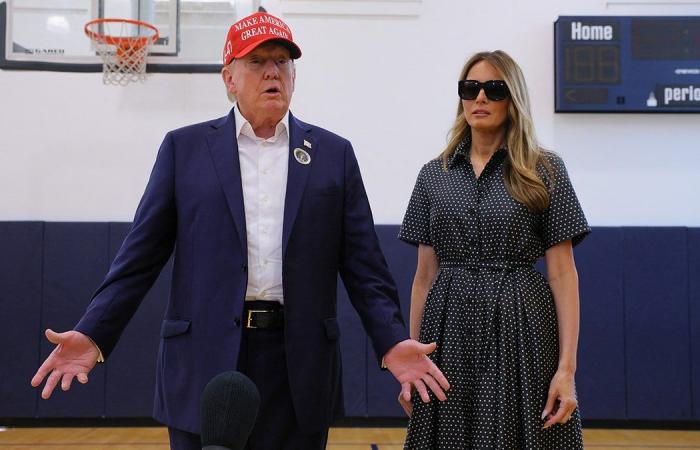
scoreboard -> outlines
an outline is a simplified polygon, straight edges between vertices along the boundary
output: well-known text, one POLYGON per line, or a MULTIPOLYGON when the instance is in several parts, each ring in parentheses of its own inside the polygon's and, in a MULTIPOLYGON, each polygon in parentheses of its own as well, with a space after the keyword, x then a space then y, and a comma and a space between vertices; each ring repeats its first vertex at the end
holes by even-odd
POLYGON ((700 17, 667 16, 663 17, 645 16, 560 16, 555 23, 555 112, 650 112, 659 113, 700 112, 700 17))

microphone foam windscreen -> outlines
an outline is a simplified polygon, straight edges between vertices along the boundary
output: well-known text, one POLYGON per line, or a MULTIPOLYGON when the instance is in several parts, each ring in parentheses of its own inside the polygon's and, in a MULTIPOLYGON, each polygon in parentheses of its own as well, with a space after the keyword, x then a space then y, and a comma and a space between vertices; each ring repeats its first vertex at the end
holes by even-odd
POLYGON ((203 393, 201 407, 201 438, 203 447, 212 446, 221 446, 235 450, 243 450, 254 425, 260 403, 260 397, 257 387, 248 377, 239 372, 231 371, 219 374, 208 383, 203 393))

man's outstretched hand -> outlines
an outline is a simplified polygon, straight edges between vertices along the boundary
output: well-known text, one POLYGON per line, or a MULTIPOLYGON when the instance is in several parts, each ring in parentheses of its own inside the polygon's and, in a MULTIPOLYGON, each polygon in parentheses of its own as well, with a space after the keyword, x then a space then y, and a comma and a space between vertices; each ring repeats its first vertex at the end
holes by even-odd
POLYGON ((48 400, 60 379, 62 391, 68 391, 75 376, 78 380, 82 384, 88 383, 88 374, 95 365, 99 355, 99 351, 96 345, 85 335, 76 331, 69 331, 62 333, 57 333, 47 328, 45 335, 49 341, 57 346, 40 367, 30 382, 33 387, 39 386, 48 375, 41 397, 48 400))
POLYGON ((440 370, 427 356, 436 349, 436 343, 424 344, 411 339, 407 339, 396 344, 384 356, 384 364, 401 385, 401 396, 406 402, 410 402, 412 389, 415 388, 419 394, 423 402, 427 403, 430 401, 427 388, 431 390, 440 401, 446 400, 445 390, 449 389, 449 383, 440 370))

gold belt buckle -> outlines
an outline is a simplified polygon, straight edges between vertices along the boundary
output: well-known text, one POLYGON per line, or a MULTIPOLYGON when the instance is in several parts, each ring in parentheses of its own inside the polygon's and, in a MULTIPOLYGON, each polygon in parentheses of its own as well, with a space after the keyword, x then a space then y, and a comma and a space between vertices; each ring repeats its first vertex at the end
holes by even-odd
POLYGON ((252 329, 259 328, 256 326, 252 326, 251 321, 252 323, 252 314, 254 313, 258 313, 267 312, 263 310, 248 310, 248 315, 247 319, 246 328, 250 328, 252 329))

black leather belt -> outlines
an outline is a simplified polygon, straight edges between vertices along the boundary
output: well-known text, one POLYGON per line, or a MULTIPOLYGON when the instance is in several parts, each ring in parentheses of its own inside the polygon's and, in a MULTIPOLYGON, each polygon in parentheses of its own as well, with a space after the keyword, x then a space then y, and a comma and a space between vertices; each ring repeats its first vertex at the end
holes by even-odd
POLYGON ((244 312, 244 327, 250 329, 274 329, 283 328, 284 324, 284 310, 281 304, 276 302, 260 301, 246 301, 244 312))

